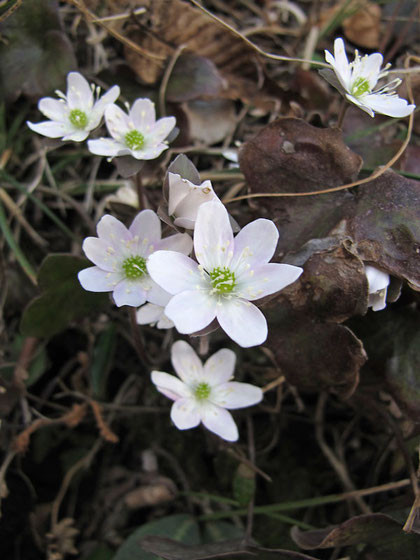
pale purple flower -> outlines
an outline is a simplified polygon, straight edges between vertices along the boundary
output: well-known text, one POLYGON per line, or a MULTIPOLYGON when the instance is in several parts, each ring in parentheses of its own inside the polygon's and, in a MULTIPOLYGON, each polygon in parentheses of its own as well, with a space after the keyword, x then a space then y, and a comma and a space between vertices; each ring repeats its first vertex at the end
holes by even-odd
POLYGON ((377 82, 388 74, 389 64, 382 71, 383 56, 379 53, 375 53, 361 57, 356 50, 354 62, 349 63, 347 57, 343 39, 337 38, 334 43, 334 56, 326 49, 325 54, 326 61, 331 65, 332 69, 321 70, 321 74, 350 101, 374 118, 375 112, 394 117, 405 117, 411 114, 416 106, 409 104, 406 100, 399 97, 394 90, 401 83, 401 79, 396 79, 381 87, 376 88, 377 82))
POLYGON ((168 215, 174 217, 174 225, 188 229, 194 229, 196 219, 198 210, 201 204, 218 198, 214 191, 210 180, 206 180, 200 185, 196 185, 177 174, 168 172, 168 215))
POLYGON ((172 364, 179 378, 161 371, 152 371, 152 381, 160 392, 170 399, 175 401, 171 409, 171 418, 176 427, 181 430, 193 428, 202 423, 209 430, 228 441, 236 441, 238 437, 237 427, 230 413, 225 409, 238 409, 254 405, 262 401, 263 394, 261 389, 250 384, 236 382, 232 382, 236 359, 235 353, 228 349, 222 349, 215 353, 203 364, 191 346, 184 341, 179 341, 174 343, 171 349, 171 358, 172 364))
POLYGON ((113 292, 113 297, 117 306, 128 305, 138 307, 147 301, 160 305, 165 305, 167 301, 167 295, 150 277, 147 271, 146 263, 151 254, 157 250, 179 251, 185 254, 190 254, 192 247, 192 240, 188 234, 177 234, 161 240, 161 221, 153 210, 143 210, 136 217, 128 230, 119 220, 110 215, 105 215, 97 225, 98 237, 89 237, 84 240, 83 249, 88 259, 96 265, 79 272, 78 277, 83 288, 89 291, 98 292, 113 292))
POLYGON ((273 222, 266 219, 258 219, 245 226, 234 239, 227 211, 220 201, 213 201, 201 205, 198 212, 194 233, 194 247, 198 263, 186 256, 171 251, 154 253, 148 260, 148 270, 152 278, 165 290, 174 296, 166 306, 165 313, 174 323, 180 333, 189 334, 202 330, 216 318, 225 333, 243 348, 262 344, 267 338, 267 322, 261 311, 250 302, 277 292, 296 280, 302 272, 301 268, 287 264, 269 263, 275 251, 278 239, 278 231, 273 222))
POLYGON ((139 160, 149 160, 157 158, 168 146, 165 140, 176 124, 175 117, 165 117, 156 121, 154 102, 146 98, 136 100, 130 109, 128 114, 114 104, 108 106, 105 112, 105 120, 108 131, 112 138, 103 138, 88 141, 88 148, 93 154, 107 156, 111 158, 118 156, 130 155, 139 160))
POLYGON ((365 265, 365 272, 368 282, 368 292, 369 294, 368 307, 371 307, 373 311, 378 311, 384 309, 386 306, 387 289, 390 282, 389 274, 371 265, 365 265))
POLYGON ((107 106, 115 102, 120 93, 120 89, 117 85, 109 89, 103 96, 99 98, 100 88, 90 85, 84 77, 78 72, 70 72, 67 77, 67 95, 59 91, 56 92, 60 99, 56 99, 48 97, 40 99, 38 106, 39 110, 50 120, 38 123, 27 122, 28 126, 34 131, 42 135, 53 138, 62 138, 62 140, 82 141, 86 139, 91 131, 99 126, 105 110, 107 106))

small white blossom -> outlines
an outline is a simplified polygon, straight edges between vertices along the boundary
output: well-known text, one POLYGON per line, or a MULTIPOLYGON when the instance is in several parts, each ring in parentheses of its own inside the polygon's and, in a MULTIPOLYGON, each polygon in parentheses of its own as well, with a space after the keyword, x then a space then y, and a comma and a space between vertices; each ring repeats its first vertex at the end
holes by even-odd
POLYGON ((136 315, 137 323, 141 325, 146 325, 155 326, 159 329, 169 329, 174 327, 173 323, 165 314, 165 307, 172 297, 170 294, 166 293, 166 300, 165 297, 163 289, 160 305, 152 303, 146 303, 138 309, 136 315))
POLYGON ((326 61, 332 66, 332 70, 322 70, 321 74, 350 101, 358 106, 372 117, 374 118, 375 112, 393 117, 405 117, 411 114, 416 106, 409 104, 406 100, 399 97, 394 90, 402 82, 398 78, 379 88, 375 89, 379 80, 388 74, 389 64, 382 71, 383 56, 379 53, 375 53, 361 57, 356 50, 354 62, 349 63, 347 57, 343 39, 337 38, 334 43, 334 56, 326 49, 325 54, 326 61))
POLYGON ((118 156, 130 155, 139 160, 149 160, 157 158, 168 146, 165 140, 176 124, 175 117, 166 117, 156 120, 154 103, 148 99, 137 99, 129 110, 128 114, 114 104, 108 106, 105 112, 105 120, 108 131, 112 138, 103 138, 88 141, 88 148, 93 154, 107 156, 111 158, 118 156))
POLYGON ((110 202, 124 204, 132 207, 138 209, 139 205, 138 195, 133 186, 129 182, 121 187, 114 193, 106 197, 107 204, 110 202))
POLYGON ((168 172, 169 191, 168 210, 169 215, 174 217, 174 224, 179 227, 183 227, 187 229, 194 229, 196 219, 199 206, 204 203, 218 198, 214 191, 210 180, 206 180, 200 185, 196 185, 177 174, 168 172))
POLYGON ((194 234, 194 248, 198 263, 186 256, 170 251, 157 251, 148 259, 148 270, 152 278, 165 290, 174 296, 165 308, 165 313, 174 323, 180 333, 189 334, 202 330, 216 318, 226 334, 242 347, 256 346, 263 343, 267 336, 267 322, 261 311, 250 302, 277 292, 296 280, 304 270, 288 264, 268 263, 275 251, 278 239, 278 231, 273 222, 266 219, 258 219, 244 227, 234 239, 227 211, 220 201, 213 201, 201 205, 198 211, 194 234))
POLYGON ((384 309, 386 306, 387 289, 390 282, 389 274, 370 265, 365 265, 365 272, 368 282, 368 292, 369 294, 368 307, 372 307, 372 311, 378 311, 384 309))
POLYGON ((150 255, 157 250, 166 250, 179 251, 185 254, 190 254, 192 247, 192 240, 188 234, 177 234, 161 240, 161 221, 153 210, 143 210, 136 217, 128 230, 119 220, 110 215, 105 215, 99 222, 97 226, 98 237, 89 237, 84 240, 83 249, 88 259, 96 265, 79 272, 78 277, 83 288, 89 291, 98 292, 113 292, 113 297, 117 306, 127 305, 137 307, 148 301, 160 305, 165 305, 167 301, 167 294, 152 280, 147 272, 146 263, 150 255))
POLYGON ((175 401, 171 409, 171 418, 176 427, 181 430, 193 428, 202 423, 209 430, 228 441, 236 441, 238 437, 237 427, 231 415, 226 409, 238 409, 254 405, 262 401, 263 394, 261 389, 250 384, 236 382, 232 382, 236 359, 235 353, 228 349, 221 349, 209 358, 204 365, 190 345, 183 341, 176 341, 171 348, 171 358, 172 364, 179 378, 164 372, 152 371, 152 381, 160 392, 170 399, 175 401))
POLYGON ((84 77, 78 72, 70 72, 67 77, 67 95, 59 91, 56 92, 60 99, 56 99, 48 97, 40 99, 38 106, 39 110, 50 120, 38 123, 26 122, 30 129, 42 135, 52 138, 62 138, 62 140, 81 141, 85 140, 91 131, 99 126, 105 110, 107 106, 115 102, 120 93, 120 89, 117 85, 109 89, 102 97, 98 98, 100 89, 88 83, 84 77), (95 90, 97 100, 95 101, 95 90))

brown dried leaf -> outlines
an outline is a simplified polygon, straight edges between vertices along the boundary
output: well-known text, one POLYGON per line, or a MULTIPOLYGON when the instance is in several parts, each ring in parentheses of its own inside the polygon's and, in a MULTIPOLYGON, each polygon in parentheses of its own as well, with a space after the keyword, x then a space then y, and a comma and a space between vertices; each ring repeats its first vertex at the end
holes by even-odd
POLYGON ((342 322, 355 314, 366 314, 368 301, 368 285, 362 261, 352 252, 348 242, 343 244, 338 239, 328 238, 330 246, 323 250, 316 249, 314 243, 304 246, 301 259, 299 253, 292 258, 286 258, 287 263, 302 266, 304 263, 304 272, 298 280, 279 293, 276 300, 281 301, 285 299, 292 303, 295 309, 311 315, 315 318, 331 322, 342 322), (314 250, 308 259, 306 254, 308 245, 312 245, 314 250))
POLYGON ((345 19, 342 24, 345 37, 357 45, 369 49, 374 49, 379 46, 381 27, 381 7, 377 4, 366 2, 363 7, 351 16, 345 19))
POLYGON ((276 312, 278 324, 271 326, 267 344, 275 354, 277 362, 290 383, 296 386, 302 391, 317 392, 323 389, 328 389, 336 393, 343 398, 350 397, 358 385, 360 368, 365 362, 367 357, 361 341, 354 334, 350 329, 341 325, 315 323, 303 315, 285 311, 285 305, 276 312))
POLYGON ((373 263, 399 278, 406 279, 416 289, 420 289, 420 183, 405 178, 389 169, 377 179, 365 185, 357 193, 355 210, 353 215, 347 223, 347 232, 355 242, 359 254, 363 260, 373 263))
POLYGON ((182 108, 187 117, 188 123, 189 135, 191 140, 210 145, 220 142, 226 138, 226 136, 232 132, 236 123, 236 116, 235 105, 233 101, 225 99, 215 99, 206 101, 202 100, 191 101, 182 105, 182 108))
MULTIPOLYGON (((343 143, 340 129, 319 129, 299 119, 289 118, 282 118, 264 127, 255 138, 245 143, 241 149, 239 159, 241 168, 246 178, 251 193, 300 192, 316 190, 349 182, 356 178, 363 161, 343 143)), ((300 249, 304 243, 311 239, 325 237, 341 219, 345 214, 344 204, 352 201, 352 194, 342 191, 326 195, 295 198, 283 198, 255 199, 259 215, 264 214, 275 222, 280 232, 280 239, 278 249, 281 253, 300 249)))

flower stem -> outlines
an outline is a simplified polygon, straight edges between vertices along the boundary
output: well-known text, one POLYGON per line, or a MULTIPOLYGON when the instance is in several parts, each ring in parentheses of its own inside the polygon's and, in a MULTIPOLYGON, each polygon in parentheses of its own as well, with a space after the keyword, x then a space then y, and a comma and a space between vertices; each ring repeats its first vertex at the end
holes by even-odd
POLYGON ((342 124, 347 110, 349 106, 349 104, 344 100, 343 100, 341 105, 340 112, 338 117, 337 124, 336 126, 341 129, 342 129, 342 124))
POLYGON ((134 345, 137 354, 140 359, 143 362, 146 366, 148 362, 146 353, 140 331, 139 326, 137 322, 136 311, 137 311, 135 307, 130 307, 129 312, 130 324, 133 337, 134 345))
POLYGON ((147 205, 146 204, 146 198, 143 186, 143 184, 140 172, 138 172, 135 176, 135 183, 138 200, 139 210, 145 209, 147 205))

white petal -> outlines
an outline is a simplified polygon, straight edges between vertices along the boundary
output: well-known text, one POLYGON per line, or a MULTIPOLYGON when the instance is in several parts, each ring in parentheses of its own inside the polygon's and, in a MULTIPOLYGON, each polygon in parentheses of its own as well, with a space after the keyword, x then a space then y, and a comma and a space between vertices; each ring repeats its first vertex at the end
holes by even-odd
POLYGON ((172 236, 163 239, 159 241, 156 245, 156 250, 162 250, 179 252, 185 255, 189 255, 192 251, 193 243, 191 237, 186 233, 182 234, 176 234, 172 236))
POLYGON ((232 350, 226 349, 221 349, 206 360, 203 369, 204 377, 211 387, 224 383, 233 378, 234 371, 236 360, 236 355, 232 350))
POLYGON ((237 427, 230 413, 225 409, 207 402, 201 413, 203 425, 210 431, 228 441, 237 441, 239 436, 237 427))
POLYGON ((365 265, 365 272, 368 281, 369 293, 375 293, 386 288, 390 284, 390 279, 389 274, 377 268, 370 265, 365 265))
POLYGON ((304 270, 302 268, 291 265, 275 263, 269 263, 262 266, 244 273, 238 278, 238 282, 235 290, 239 297, 251 301, 256 300, 279 291, 297 280, 304 270))
POLYGON ((159 320, 156 326, 159 329, 170 329, 174 328, 174 325, 172 321, 164 314, 163 314, 161 318, 159 320))
POLYGON ((239 270, 253 268, 260 265, 268 263, 274 254, 277 244, 279 235, 276 227, 272 221, 262 218, 254 221, 246 225, 237 235, 234 240, 234 254, 230 265, 233 271, 239 267, 239 270))
POLYGON ((262 344, 267 339, 267 323, 265 318, 261 311, 254 305, 245 300, 233 299, 224 301, 223 304, 217 307, 217 318, 221 327, 232 340, 242 347, 250 347, 262 344))
POLYGON ((176 329, 183 334, 190 334, 201 330, 212 322, 216 315, 216 301, 203 292, 195 291, 185 291, 174 296, 165 308, 165 313, 169 319, 173 321, 176 329))
POLYGON ((113 216, 107 214, 101 218, 97 225, 97 236, 103 240, 118 251, 120 251, 122 245, 128 241, 132 240, 132 236, 122 222, 121 222, 113 216))
POLYGON ((90 127, 94 128, 98 126, 104 114, 106 107, 110 104, 114 103, 120 94, 120 87, 116 85, 112 87, 103 95, 96 101, 92 109, 90 116, 90 127))
POLYGON ((111 136, 118 141, 125 145, 124 141, 124 137, 126 133, 130 130, 129 122, 130 122, 129 116, 121 109, 115 104, 109 104, 105 109, 104 114, 107 128, 111 136))
POLYGON ((193 220, 186 218, 175 218, 174 223, 175 226, 191 230, 194 230, 195 226, 195 220, 193 220))
POLYGON ((173 296, 159 286, 149 275, 148 277, 148 283, 149 285, 146 293, 147 301, 160 306, 163 308, 165 307, 172 297, 173 296))
POLYGON ((228 382, 213 388, 211 394, 211 401, 215 404, 224 408, 231 409, 238 409, 254 405, 260 402, 263 398, 263 393, 260 388, 250 384, 237 382, 228 382))
POLYGON ((176 208, 175 215, 181 217, 186 218, 195 222, 197 217, 198 210, 201 205, 212 200, 217 199, 217 196, 212 189, 210 181, 205 181, 202 186, 194 187, 190 192, 180 203, 176 208))
POLYGON ((162 288, 171 294, 175 294, 187 290, 193 290, 198 286, 202 285, 203 281, 199 271, 197 263, 190 258, 180 253, 173 251, 158 251, 149 256, 147 263, 147 268, 149 273, 153 280, 159 284, 162 288))
POLYGON ((380 70, 383 60, 382 54, 378 53, 374 53, 364 57, 362 57, 358 65, 355 66, 354 72, 352 77, 353 81, 359 76, 367 79, 371 90, 374 88, 379 78, 380 70))
POLYGON ((373 311, 378 311, 384 309, 386 306, 387 289, 384 289, 372 294, 369 294, 368 307, 371 307, 373 311))
POLYGON ((53 121, 61 122, 67 121, 69 112, 67 105, 64 100, 61 99, 59 100, 47 97, 39 100, 38 106, 39 110, 49 119, 53 121))
POLYGON ((78 274, 78 278, 80 283, 85 290, 95 292, 104 292, 113 291, 115 287, 121 280, 121 274, 109 272, 103 270, 96 266, 81 270, 78 274))
POLYGON ((351 71, 347 56, 346 54, 344 42, 342 38, 336 38, 334 42, 334 50, 335 64, 333 64, 335 71, 336 69, 337 76, 345 89, 349 90, 351 79, 351 71))
POLYGON ((209 272, 218 267, 228 267, 230 263, 233 253, 233 234, 227 211, 220 201, 213 201, 201 205, 198 211, 194 234, 194 245, 196 257, 199 263, 209 272))
POLYGON ((88 129, 80 130, 74 130, 70 133, 63 136, 63 141, 68 141, 81 142, 85 140, 89 135, 90 129, 86 128, 88 129))
POLYGON ((168 174, 169 192, 168 209, 168 213, 170 216, 173 215, 176 209, 179 204, 190 192, 194 185, 189 181, 187 179, 183 179, 180 175, 169 172, 168 174))
POLYGON ((27 120, 27 124, 30 129, 39 134, 52 138, 57 138, 65 136, 67 133, 71 132, 70 126, 65 123, 61 122, 50 121, 46 121, 38 123, 32 123, 27 120))
POLYGON ((172 400, 176 400, 187 397, 191 397, 191 392, 185 384, 179 379, 174 376, 169 374, 165 372, 157 371, 153 371, 151 374, 151 380, 156 386, 159 391, 160 392, 172 400))
POLYGON ((416 106, 414 105, 408 104, 407 100, 400 98, 395 95, 391 95, 377 94, 373 93, 360 98, 360 102, 369 107, 374 111, 391 117, 405 117, 411 114, 414 110, 416 106))
POLYGON ((154 125, 148 135, 148 138, 152 144, 156 144, 160 143, 165 140, 176 124, 176 119, 173 117, 165 117, 158 120, 154 125))
POLYGON ((138 150, 130 150, 130 154, 136 159, 141 160, 150 160, 155 159, 160 156, 162 152, 168 149, 168 144, 161 143, 157 145, 146 146, 145 148, 138 150))
POLYGON ((155 212, 149 209, 140 211, 134 219, 129 229, 130 233, 134 236, 136 236, 142 241, 147 239, 147 244, 156 244, 161 238, 161 221, 155 212))
POLYGON ((138 324, 143 325, 153 325, 157 323, 161 317, 164 312, 164 307, 154 304, 150 303, 146 303, 139 308, 136 313, 136 319, 138 324))
POLYGON ((201 421, 200 413, 194 400, 190 398, 183 398, 176 401, 172 406, 170 415, 173 422, 178 429, 183 430, 193 428, 199 425, 201 421))
POLYGON ((102 138, 94 140, 88 140, 88 149, 92 154, 110 157, 114 157, 120 155, 120 152, 125 148, 122 144, 116 140, 109 138, 102 138))
POLYGON ((89 237, 84 240, 82 247, 86 257, 103 270, 110 272, 117 272, 121 267, 121 259, 119 255, 112 246, 103 239, 100 239, 96 237, 89 237))
POLYGON ((149 99, 145 98, 143 99, 137 99, 133 104, 130 110, 129 114, 135 128, 140 132, 145 135, 149 133, 152 129, 155 123, 156 118, 155 113, 155 104, 149 99))
POLYGON ((132 281, 124 279, 118 283, 113 292, 113 297, 116 305, 119 307, 126 305, 134 307, 138 307, 142 305, 146 302, 146 293, 140 281, 132 281))
POLYGON ((363 98, 357 98, 351 95, 346 93, 345 96, 348 100, 356 105, 361 109, 371 116, 373 118, 375 115, 372 109, 364 103, 363 98))
POLYGON ((93 105, 93 95, 91 87, 85 78, 79 72, 70 72, 67 77, 67 102, 70 109, 79 109, 89 113, 93 105))
POLYGON ((202 380, 203 368, 201 361, 192 347, 186 342, 182 340, 178 340, 172 345, 171 352, 171 361, 175 371, 182 381, 190 387, 194 385, 202 380))

